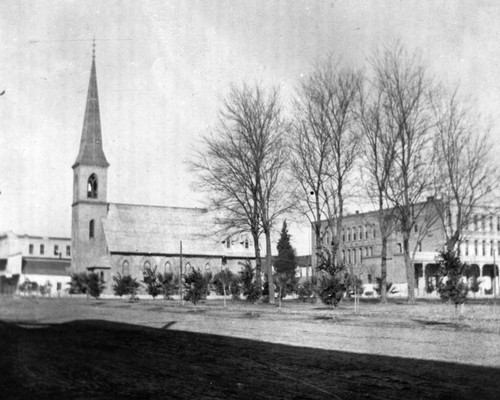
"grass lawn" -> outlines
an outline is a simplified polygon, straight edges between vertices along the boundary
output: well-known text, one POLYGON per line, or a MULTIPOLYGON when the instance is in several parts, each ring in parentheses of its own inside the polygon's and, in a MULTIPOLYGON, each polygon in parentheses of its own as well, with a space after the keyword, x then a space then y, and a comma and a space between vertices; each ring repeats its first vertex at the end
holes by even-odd
POLYGON ((0 388, 1 398, 52 398, 105 399, 111 398, 256 399, 366 399, 500 399, 500 306, 477 302, 467 305, 457 327, 454 323, 453 307, 439 302, 420 302, 411 306, 402 301, 383 305, 372 302, 362 302, 359 314, 354 314, 352 302, 344 302, 338 309, 332 310, 320 304, 285 302, 282 309, 266 304, 251 305, 243 302, 229 302, 225 309, 221 300, 211 300, 195 308, 189 304, 182 306, 177 301, 145 300, 132 303, 125 300, 10 298, 0 300, 0 388))

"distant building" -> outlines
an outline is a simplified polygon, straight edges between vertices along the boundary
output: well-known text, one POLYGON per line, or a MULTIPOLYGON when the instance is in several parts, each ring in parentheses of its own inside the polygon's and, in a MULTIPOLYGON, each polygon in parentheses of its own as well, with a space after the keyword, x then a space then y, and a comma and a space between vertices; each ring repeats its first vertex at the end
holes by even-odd
MULTIPOLYGON (((498 295, 500 290, 497 259, 500 258, 500 208, 484 207, 477 207, 470 225, 464 232, 464 239, 461 245, 461 259, 471 266, 471 273, 477 277, 480 283, 479 295, 498 295)), ((376 284, 376 278, 381 276, 380 270, 381 256, 381 236, 378 218, 378 213, 376 211, 362 213, 358 212, 344 216, 342 230, 340 234, 340 254, 346 265, 367 284, 376 284)), ((436 295, 436 288, 438 269, 436 261, 439 251, 443 249, 445 244, 445 236, 441 221, 437 218, 429 218, 429 213, 424 213, 414 226, 410 243, 410 255, 415 251, 414 264, 416 296, 436 295)), ((394 291, 401 295, 407 295, 407 281, 404 261, 402 233, 395 228, 388 239, 387 248, 387 281, 393 283, 394 291)), ((325 232, 328 223, 324 222, 323 246, 331 248, 332 237, 336 233, 334 227, 325 232)), ((312 236, 312 248, 315 249, 315 234, 313 229, 312 236)), ((316 264, 316 255, 313 250, 312 265, 316 264)), ((432 204, 425 207, 434 207, 432 204)))
POLYGON ((44 237, 28 235, 19 235, 12 232, 8 232, 0 235, 0 294, 13 294, 24 281, 28 280, 47 287, 50 295, 64 295, 67 291, 70 278, 71 238, 44 237))
POLYGON ((107 198, 107 173, 109 165, 103 150, 96 74, 95 57, 93 55, 87 100, 79 152, 72 168, 74 177, 72 215, 72 247, 71 272, 94 271, 101 275, 107 284, 106 293, 111 291, 112 277, 118 273, 132 276, 142 281, 144 268, 156 268, 160 272, 172 271, 179 274, 181 253, 183 273, 197 267, 202 271, 217 273, 222 266, 223 258, 226 266, 236 272, 241 269, 240 261, 253 261, 254 256, 253 245, 248 237, 244 236, 233 237, 217 231, 217 216, 203 209, 108 203, 107 198))

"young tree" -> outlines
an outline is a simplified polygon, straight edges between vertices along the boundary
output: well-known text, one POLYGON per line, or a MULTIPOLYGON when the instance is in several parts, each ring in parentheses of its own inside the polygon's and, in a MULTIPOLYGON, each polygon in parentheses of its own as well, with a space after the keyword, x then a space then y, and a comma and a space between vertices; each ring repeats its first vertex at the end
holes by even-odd
POLYGON ((344 283, 342 283, 338 276, 333 276, 326 273, 321 273, 318 278, 317 291, 319 292, 319 296, 323 303, 332 307, 337 307, 341 301, 346 291, 346 287, 344 283))
POLYGON ((279 276, 280 285, 278 285, 280 292, 280 299, 290 293, 295 289, 297 283, 296 274, 296 268, 297 266, 295 250, 290 243, 291 236, 288 231, 286 220, 283 223, 280 238, 277 245, 278 254, 275 260, 275 272, 276 270, 275 279, 276 282, 276 276, 279 276), (287 284, 284 286, 279 286, 283 283, 287 284))
POLYGON ((199 269, 193 269, 189 273, 184 276, 184 285, 185 289, 184 300, 189 301, 193 303, 195 307, 199 301, 204 299, 208 296, 209 292, 209 284, 212 277, 208 274, 202 274, 199 269))
POLYGON ((121 297, 124 295, 130 295, 134 297, 140 285, 135 278, 133 278, 129 275, 122 275, 118 272, 113 278, 114 283, 112 287, 114 294, 121 297))
POLYGON ((146 289, 149 295, 151 295, 154 299, 161 293, 162 285, 160 280, 156 271, 156 267, 152 268, 148 267, 143 270, 143 282, 146 286, 146 289))
POLYGON ((278 272, 274 274, 273 279, 274 284, 278 289, 278 295, 279 307, 280 309, 282 304, 282 300, 286 295, 286 294, 291 292, 291 291, 295 290, 297 283, 296 277, 289 274, 290 273, 282 272, 278 272))
POLYGON ((439 263, 440 263, 439 278, 437 286, 437 290, 442 300, 454 302, 455 310, 456 323, 458 323, 458 305, 464 304, 466 301, 469 288, 467 282, 464 281, 467 268, 467 265, 462 263, 459 256, 453 251, 447 251, 440 252, 439 263))
POLYGON ((250 263, 248 262, 243 264, 243 268, 240 272, 240 277, 242 288, 242 292, 244 296, 246 296, 247 301, 254 303, 257 301, 261 294, 261 292, 257 286, 257 283, 255 277, 255 272, 250 263))
POLYGON ((214 278, 214 284, 217 294, 223 295, 224 299, 224 307, 226 307, 226 298, 227 294, 231 292, 231 286, 234 279, 234 275, 228 268, 221 270, 221 272, 217 273, 214 278))
POLYGON ((171 299, 171 296, 175 294, 178 288, 178 280, 176 276, 175 276, 173 272, 167 272, 158 274, 158 279, 161 286, 161 291, 165 299, 171 299))
POLYGON ((71 279, 69 283, 68 284, 70 285, 69 292, 71 294, 88 294, 87 279, 87 273, 85 272, 81 272, 79 273, 75 273, 71 274, 71 279))
MULTIPOLYGON (((401 231, 403 238, 403 250, 408 288, 408 302, 414 302, 415 296, 414 290, 415 286, 414 269, 410 252, 410 240, 414 226, 419 217, 414 205, 423 203, 431 192, 432 177, 431 172, 432 153, 431 148, 432 142, 428 94, 431 89, 431 85, 421 61, 417 55, 410 55, 399 45, 392 49, 387 49, 375 58, 372 64, 374 72, 374 84, 380 97, 380 101, 388 118, 385 124, 385 129, 391 130, 389 137, 396 137, 393 166, 388 178, 386 194, 387 198, 394 209, 394 214, 397 224, 397 228, 401 231)), ((425 210, 425 206, 418 209, 425 210)))
POLYGON ((95 298, 95 299, 99 298, 105 288, 105 283, 103 279, 102 279, 100 275, 94 272, 90 272, 86 274, 86 282, 87 294, 90 296, 95 298))

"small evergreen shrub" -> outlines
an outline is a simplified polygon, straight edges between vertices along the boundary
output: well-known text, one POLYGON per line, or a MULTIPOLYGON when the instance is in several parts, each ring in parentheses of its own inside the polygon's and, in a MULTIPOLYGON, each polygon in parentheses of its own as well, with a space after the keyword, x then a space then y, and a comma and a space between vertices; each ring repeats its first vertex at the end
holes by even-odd
POLYGON ((314 294, 316 289, 315 285, 312 281, 311 278, 307 278, 306 280, 299 284, 298 283, 297 292, 298 296, 300 300, 305 301, 311 298, 314 294))
POLYGON ((466 264, 462 263, 458 255, 453 251, 444 251, 440 253, 439 260, 440 267, 439 272, 439 282, 438 280, 437 290, 442 300, 452 302, 455 306, 457 322, 458 320, 458 305, 466 303, 467 295, 469 290, 468 283, 464 279, 467 268, 466 264))
POLYGON ((96 298, 97 299, 102 293, 105 287, 105 283, 104 281, 100 276, 100 275, 94 272, 91 272, 87 274, 86 279, 86 283, 88 290, 88 294, 92 297, 96 298))
POLYGON ((207 297, 209 293, 209 286, 211 279, 211 274, 202 274, 199 269, 192 269, 191 272, 184 276, 184 285, 185 289, 184 300, 193 302, 192 303, 196 306, 197 303, 207 297))
POLYGON ((117 275, 113 276, 113 281, 115 282, 112 287, 114 294, 118 296, 128 295, 135 296, 136 292, 140 285, 134 277, 133 279, 130 275, 126 275, 122 276, 119 272, 117 275))
POLYGON ((71 274, 71 280, 69 283, 70 286, 69 291, 70 294, 87 294, 87 273, 85 272, 81 272, 79 273, 75 273, 71 274))
POLYGON ((230 288, 230 292, 233 300, 238 300, 240 299, 241 291, 241 282, 238 276, 235 275, 232 282, 231 283, 230 288))
POLYGON ((144 269, 143 274, 143 282, 146 287, 147 293, 153 297, 153 299, 157 297, 162 291, 162 285, 159 279, 158 275, 156 271, 156 267, 152 269, 149 267, 144 269))
POLYGON ((261 297, 261 290, 257 286, 255 280, 255 272, 250 263, 247 262, 243 264, 243 268, 240 272, 241 286, 243 295, 246 296, 247 301, 254 303, 261 297))
POLYGON ((23 283, 19 285, 18 290, 22 293, 26 295, 31 295, 37 292, 39 288, 37 282, 33 282, 28 279, 26 279, 23 283))
POLYGON ((159 273, 158 275, 158 279, 161 285, 161 291, 165 299, 171 299, 173 295, 177 293, 178 287, 178 280, 173 272, 167 272, 163 274, 159 273))
POLYGON ((336 307, 341 301, 343 297, 346 290, 345 284, 341 283, 340 279, 336 277, 329 274, 322 274, 318 279, 318 292, 320 298, 323 303, 332 307, 336 307))

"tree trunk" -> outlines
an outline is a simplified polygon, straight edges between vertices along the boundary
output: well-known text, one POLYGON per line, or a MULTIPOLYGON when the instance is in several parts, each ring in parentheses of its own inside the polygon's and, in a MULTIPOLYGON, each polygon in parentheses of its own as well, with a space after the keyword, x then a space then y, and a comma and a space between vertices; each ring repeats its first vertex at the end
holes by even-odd
POLYGON ((318 270, 321 253, 322 248, 321 233, 321 223, 316 221, 315 226, 315 236, 316 256, 315 265, 312 266, 312 276, 315 276, 317 270, 318 270))
POLYGON ((222 281, 223 287, 223 298, 224 308, 226 308, 226 289, 225 285, 226 286, 224 281, 222 281))
POLYGON ((381 303, 387 303, 387 238, 385 234, 386 233, 382 233, 382 237, 381 260, 381 278, 380 283, 381 303))
POLYGON ((259 241, 259 236, 256 234, 252 232, 252 235, 254 243, 255 258, 256 266, 256 284, 260 292, 262 289, 262 282, 261 277, 262 267, 262 263, 260 250, 259 241))
POLYGON ((266 264, 269 287, 269 303, 271 304, 275 304, 274 293, 273 275, 272 270, 272 264, 271 241, 271 234, 270 230, 266 230, 265 234, 266 238, 266 264))
POLYGON ((415 303, 415 295, 414 291, 415 285, 414 269, 411 258, 409 252, 409 236, 408 232, 403 232, 403 239, 404 257, 406 273, 408 286, 408 303, 412 304, 415 303))

